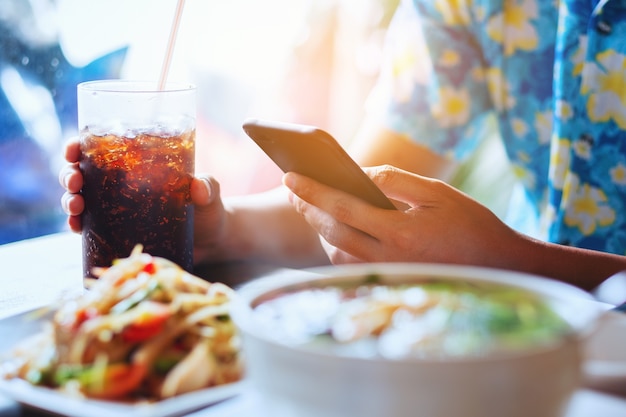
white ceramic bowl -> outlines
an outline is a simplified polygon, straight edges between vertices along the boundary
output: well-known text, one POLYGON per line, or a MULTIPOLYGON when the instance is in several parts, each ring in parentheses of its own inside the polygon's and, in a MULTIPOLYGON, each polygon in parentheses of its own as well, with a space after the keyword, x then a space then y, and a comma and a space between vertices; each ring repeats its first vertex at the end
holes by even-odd
POLYGON ((410 416, 433 417, 553 417, 562 416, 573 393, 581 382, 582 340, 603 310, 595 307, 589 294, 570 285, 536 276, 507 271, 463 266, 394 263, 390 264, 363 264, 317 269, 259 279, 240 288, 232 316, 241 331, 249 381, 260 394, 265 415, 284 417, 399 417, 410 416), (358 283, 371 274, 380 275, 383 284, 415 282, 424 277, 505 284, 539 293, 571 324, 572 332, 549 346, 529 349, 512 354, 476 357, 394 360, 390 359, 346 357, 309 349, 277 340, 275 332, 258 323, 253 307, 269 295, 296 287, 300 288, 312 283, 358 283))

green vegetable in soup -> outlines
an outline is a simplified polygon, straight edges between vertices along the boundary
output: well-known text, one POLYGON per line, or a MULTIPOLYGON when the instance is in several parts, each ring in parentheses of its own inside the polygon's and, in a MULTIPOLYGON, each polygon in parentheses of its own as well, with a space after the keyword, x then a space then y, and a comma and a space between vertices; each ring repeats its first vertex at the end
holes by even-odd
POLYGON ((548 302, 536 294, 520 289, 496 284, 458 281, 435 278, 412 284, 385 286, 377 275, 367 277, 362 285, 349 287, 345 285, 297 290, 263 302, 256 309, 257 317, 269 326, 280 340, 303 345, 313 349, 330 349, 341 354, 356 356, 383 356, 391 358, 418 357, 449 357, 480 356, 496 352, 509 352, 557 342, 570 330, 568 324, 556 313, 548 302))

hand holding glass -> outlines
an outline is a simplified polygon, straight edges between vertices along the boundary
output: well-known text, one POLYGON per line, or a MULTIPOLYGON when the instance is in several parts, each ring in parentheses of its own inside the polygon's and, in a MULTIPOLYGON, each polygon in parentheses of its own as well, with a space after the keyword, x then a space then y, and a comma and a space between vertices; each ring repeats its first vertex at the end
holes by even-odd
POLYGON ((85 276, 93 277, 93 267, 109 267, 114 259, 127 257, 136 244, 143 244, 145 252, 169 259, 190 272, 193 265, 193 207, 190 196, 190 185, 194 173, 196 94, 194 86, 167 84, 163 90, 157 90, 154 83, 113 80, 82 83, 78 87, 78 118, 82 156, 79 165, 84 178, 82 193, 86 205, 82 218, 83 230, 83 265, 85 276))

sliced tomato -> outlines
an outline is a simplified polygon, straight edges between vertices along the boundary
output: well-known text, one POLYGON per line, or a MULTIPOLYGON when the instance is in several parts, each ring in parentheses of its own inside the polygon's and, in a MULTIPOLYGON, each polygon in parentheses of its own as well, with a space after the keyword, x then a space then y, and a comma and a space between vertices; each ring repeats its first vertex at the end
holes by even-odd
POLYGON ((84 322, 99 315, 98 311, 94 308, 81 308, 76 311, 74 318, 74 320, 71 325, 73 330, 77 330, 84 322))
POLYGON ((143 271, 151 275, 153 275, 156 271, 156 264, 153 262, 149 262, 144 266, 143 271))
POLYGON ((143 341, 160 333, 164 327, 166 321, 170 318, 171 314, 169 307, 161 303, 149 301, 144 301, 135 307, 137 315, 135 320, 129 325, 124 328, 121 333, 122 338, 125 342, 134 343, 143 341))
POLYGON ((127 396, 137 389, 146 375, 147 369, 144 364, 136 364, 115 363, 106 366, 101 379, 95 380, 95 378, 80 378, 82 387, 85 394, 90 397, 102 399, 119 399, 127 396))

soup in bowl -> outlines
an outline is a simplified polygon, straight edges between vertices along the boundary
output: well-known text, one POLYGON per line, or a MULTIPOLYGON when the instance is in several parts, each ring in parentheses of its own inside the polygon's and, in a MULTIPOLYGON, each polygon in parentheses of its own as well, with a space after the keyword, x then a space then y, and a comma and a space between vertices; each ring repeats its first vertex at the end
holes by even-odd
POLYGON ((566 284, 531 275, 499 270, 460 266, 417 264, 362 264, 309 270, 259 279, 238 290, 233 316, 242 333, 248 375, 270 416, 379 416, 552 417, 563 415, 571 396, 580 383, 583 339, 601 312, 586 292, 566 284))

